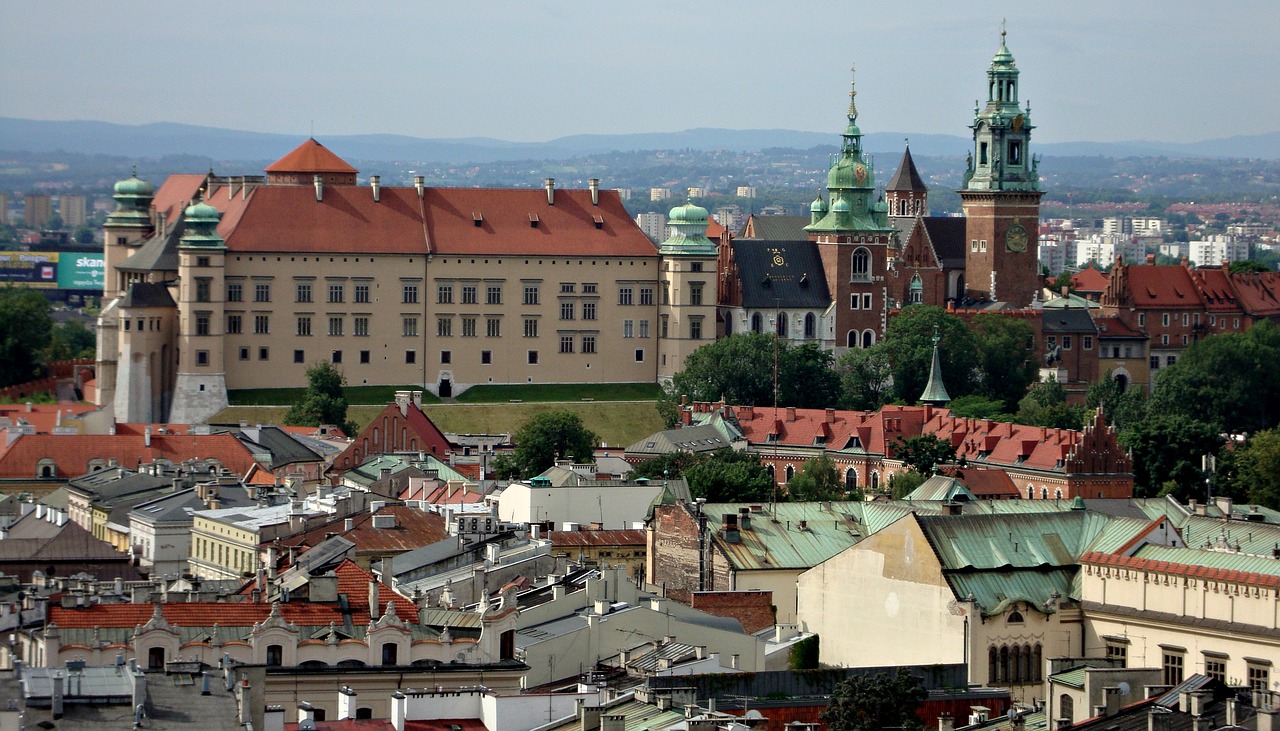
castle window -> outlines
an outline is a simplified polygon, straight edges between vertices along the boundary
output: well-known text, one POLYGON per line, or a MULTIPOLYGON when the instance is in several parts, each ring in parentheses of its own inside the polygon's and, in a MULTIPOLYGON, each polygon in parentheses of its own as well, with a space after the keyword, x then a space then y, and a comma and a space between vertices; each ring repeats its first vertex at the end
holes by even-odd
POLYGON ((369 334, 369 318, 364 316, 354 317, 353 328, 353 334, 358 337, 367 337, 369 334))
POLYGON ((562 335, 560 338, 560 353, 574 353, 574 338, 570 335, 562 335))
POLYGON ((492 351, 488 350, 482 350, 481 353, 481 359, 480 357, 481 364, 487 365, 492 363, 492 351))
MULTIPOLYGON (((703 304, 703 283, 690 283, 690 305, 699 306, 703 304)), ((641 304, 645 304, 643 300, 641 304)))
POLYGON ((489 285, 486 290, 486 304, 493 305, 498 305, 502 304, 502 289, 500 285, 489 285))
POLYGON ((418 284, 404 284, 402 288, 402 302, 406 304, 413 304, 418 302, 418 284))
POLYGON ((240 282, 227 282, 227 301, 232 302, 239 302, 243 301, 243 284, 240 282))
POLYGON ((249 360, 250 356, 250 349, 247 347, 240 347, 238 352, 238 356, 239 360, 244 361, 249 360))
POLYGON ((328 317, 328 334, 332 337, 341 337, 343 334, 343 317, 328 317))
POLYGON ((357 303, 370 303, 370 286, 366 283, 356 283, 354 286, 354 301, 357 303))
POLYGON ((816 318, 813 313, 806 313, 804 320, 804 338, 814 338, 816 335, 816 318))
POLYGON ((870 275, 870 251, 864 247, 860 247, 854 251, 852 258, 852 275, 855 280, 865 279, 869 279, 870 275))
POLYGON ((340 282, 338 283, 330 283, 328 286, 328 303, 340 303, 344 302, 345 296, 345 284, 340 282))
POLYGON ((269 334, 269 315, 263 314, 258 314, 254 316, 254 333, 261 335, 269 334))
POLYGON ((452 318, 446 317, 437 318, 437 337, 452 337, 452 318))
POLYGON ((486 337, 500 337, 500 319, 494 318, 487 318, 486 323, 486 337))
POLYGON ((296 289, 296 301, 299 303, 308 303, 312 302, 312 285, 309 283, 298 283, 296 289))
POLYGON ((331 352, 331 359, 330 359, 333 364, 341 364, 343 361, 343 351, 339 350, 335 350, 331 352))
POLYGON ((639 290, 639 301, 640 305, 654 305, 654 289, 651 287, 641 287, 639 290))
POLYGON ((702 339, 702 322, 701 318, 694 318, 690 320, 690 339, 694 340, 698 340, 702 339))
POLYGON ((529 350, 531 351, 527 351, 527 360, 528 364, 534 365, 538 364, 538 351, 534 350, 529 350))
POLYGON ((560 288, 560 292, 563 294, 573 294, 575 291, 575 283, 561 283, 560 288))
POLYGON ((361 350, 359 353, 359 362, 362 364, 370 364, 370 351, 366 350, 361 350))
POLYGON ((526 318, 523 322, 523 333, 525 338, 534 338, 538 337, 538 320, 534 318, 526 318))
POLYGON ((476 337, 476 318, 472 317, 462 317, 462 337, 476 337))
POLYGON ((592 354, 596 353, 596 337, 593 335, 583 335, 581 341, 581 352, 592 354))
POLYGON ((661 324, 660 337, 664 339, 668 337, 669 327, 669 323, 668 316, 664 315, 661 318, 661 324))
POLYGON ((305 354, 303 350, 294 350, 294 354, 293 361, 295 363, 300 364, 305 362, 305 354))
POLYGON ((462 285, 462 304, 478 304, 477 289, 475 285, 462 285))
POLYGON ((258 359, 264 361, 269 359, 269 348, 265 347, 260 347, 258 351, 258 359))
POLYGON ((312 335, 311 322, 311 318, 307 316, 301 316, 297 318, 297 323, 296 334, 303 337, 312 335))
POLYGON ((416 363, 416 351, 412 350, 407 350, 405 353, 405 364, 412 364, 416 363))
POLYGON ((751 331, 759 334, 762 330, 762 315, 758 312, 751 315, 751 331))
POLYGON ((1225 658, 1221 656, 1206 656, 1204 666, 1204 674, 1208 677, 1221 682, 1225 682, 1226 676, 1226 665, 1225 658))
POLYGON ((1182 683, 1184 678, 1184 652, 1166 648, 1162 654, 1163 684, 1173 686, 1182 683))
POLYGON ((575 311, 575 303, 571 301, 562 301, 560 305, 560 320, 573 320, 575 311))
POLYGON ((643 338, 649 338, 649 320, 640 320, 638 323, 638 337, 643 338))
POLYGON ((266 652, 266 664, 269 666, 279 666, 283 664, 283 649, 282 645, 276 644, 272 644, 267 647, 266 652))
POLYGON ((979 143, 978 165, 988 165, 988 144, 986 141, 979 143))
POLYGON ((847 332, 846 341, 846 347, 853 348, 858 347, 860 340, 859 333, 855 330, 851 330, 847 332))
POLYGON ((695 272, 699 272, 703 271, 703 262, 691 262, 691 271, 695 272))
POLYGON ((786 338, 788 334, 788 316, 784 313, 779 313, 777 316, 775 325, 776 333, 780 338, 786 338))
POLYGON ((1022 165, 1022 147, 1021 142, 1017 140, 1014 140, 1009 142, 1009 165, 1022 165))
POLYGON ((633 288, 628 286, 619 288, 619 298, 618 305, 633 305, 633 288))
POLYGON ((597 283, 584 283, 582 286, 582 290, 583 294, 597 294, 597 283))
POLYGON ((437 286, 437 303, 442 304, 452 304, 454 299, 453 288, 452 284, 442 284, 437 286))
POLYGON ((210 314, 206 312, 196 313, 195 324, 195 334, 199 336, 206 336, 210 334, 210 314))
POLYGON ((634 337, 634 320, 624 320, 623 325, 623 338, 630 338, 634 337))
POLYGON ((524 288, 523 304, 528 305, 539 305, 539 287, 536 285, 526 285, 524 288))
POLYGON ((269 282, 257 282, 255 285, 255 302, 271 302, 271 286, 269 282))
POLYGON ((1257 661, 1249 660, 1247 667, 1247 683, 1251 690, 1256 691, 1265 691, 1269 690, 1270 674, 1270 666, 1261 661, 1257 661))
POLYGON ((402 334, 406 337, 417 337, 418 333, 418 319, 415 317, 404 317, 402 323, 402 334))
POLYGON ((645 353, 644 349, 636 349, 634 353, 636 363, 637 362, 644 362, 645 357, 645 353))
POLYGON ((873 346, 875 342, 875 332, 869 329, 862 333, 862 348, 869 348, 873 346))
POLYGON ((195 298, 197 302, 206 303, 211 301, 211 287, 212 279, 205 277, 200 277, 195 279, 195 298))
POLYGON ((597 320, 597 303, 592 301, 582 302, 582 320, 597 320))

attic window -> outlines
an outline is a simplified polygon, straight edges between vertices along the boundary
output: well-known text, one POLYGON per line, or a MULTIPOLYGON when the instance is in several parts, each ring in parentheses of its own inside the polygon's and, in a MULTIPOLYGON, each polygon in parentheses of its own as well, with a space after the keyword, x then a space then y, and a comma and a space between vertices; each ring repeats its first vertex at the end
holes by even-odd
POLYGON ((539 224, 539 216, 535 213, 530 213, 529 218, 530 226, 533 228, 537 228, 539 224))
POLYGON ((809 281, 807 275, 807 273, 803 273, 799 281, 799 286, 806 289, 809 285, 809 281))
POLYGON ((472 216, 473 220, 474 227, 481 227, 483 223, 483 214, 479 212, 473 212, 472 216))
POLYGON ((604 221, 602 216, 598 215, 593 215, 593 219, 596 229, 602 229, 604 221))

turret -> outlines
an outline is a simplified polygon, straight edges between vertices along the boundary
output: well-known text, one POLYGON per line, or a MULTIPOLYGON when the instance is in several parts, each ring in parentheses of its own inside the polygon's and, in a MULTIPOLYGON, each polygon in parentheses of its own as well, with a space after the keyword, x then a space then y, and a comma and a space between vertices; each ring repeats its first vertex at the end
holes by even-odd
POLYGON ((179 423, 200 423, 227 406, 224 359, 224 309, 226 245, 217 228, 222 214, 198 195, 183 213, 184 230, 179 242, 178 367, 170 420, 179 423))

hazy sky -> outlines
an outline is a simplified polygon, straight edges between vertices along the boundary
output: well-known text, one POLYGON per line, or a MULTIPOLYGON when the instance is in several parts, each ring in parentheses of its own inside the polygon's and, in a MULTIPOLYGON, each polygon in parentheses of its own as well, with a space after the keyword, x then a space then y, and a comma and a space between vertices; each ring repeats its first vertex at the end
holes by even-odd
POLYGON ((850 66, 856 62, 862 130, 966 135, 974 99, 983 93, 986 67, 998 46, 1001 18, 1008 18, 1009 46, 1022 72, 1021 97, 1031 100, 1040 141, 1193 140, 1280 130, 1280 7, 1272 0, 1234 0, 1220 5, 1199 0, 976 2, 851 2, 847 0, 680 2, 621 0, 401 0, 358 3, 317 0, 230 0, 212 3, 136 0, 121 2, 43 0, 5 3, 0 11, 0 116, 42 119, 91 119, 130 124, 163 121, 302 135, 393 133, 436 138, 482 136, 537 142, 571 134, 675 131, 694 127, 781 128, 838 133, 843 123, 850 66))

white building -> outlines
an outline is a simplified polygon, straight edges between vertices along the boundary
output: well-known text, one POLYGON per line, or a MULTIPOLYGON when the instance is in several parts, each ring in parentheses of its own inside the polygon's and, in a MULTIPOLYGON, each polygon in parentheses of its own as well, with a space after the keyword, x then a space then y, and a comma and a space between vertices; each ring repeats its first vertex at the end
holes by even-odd
POLYGON ((687 486, 683 480, 644 480, 630 481, 593 479, 555 484, 548 478, 540 476, 526 481, 509 484, 498 499, 498 518, 507 523, 525 524, 551 521, 557 529, 571 530, 596 524, 602 529, 632 529, 642 527, 652 505, 667 493, 669 484, 673 493, 687 498, 687 486))
POLYGON ((1129 235, 1111 234, 1093 234, 1086 238, 1076 240, 1075 268, 1082 268, 1091 262, 1099 266, 1108 266, 1114 262, 1116 256, 1121 256, 1127 262, 1139 262, 1145 260, 1146 252, 1145 243, 1129 235))
POLYGON ((661 201, 670 199, 671 195, 671 190, 668 188, 655 187, 650 189, 649 193, 650 197, 650 201, 661 201))
POLYGON ((1206 240, 1192 241, 1189 245, 1189 258, 1198 266, 1218 266, 1224 261, 1232 262, 1247 260, 1250 254, 1250 248, 1248 242, 1239 240, 1232 236, 1224 235, 1211 235, 1206 240))
POLYGON ((637 225, 649 239, 655 242, 660 242, 666 239, 667 219, 664 213, 642 213, 637 215, 635 219, 637 225))
POLYGON ((757 189, 753 186, 738 186, 736 189, 736 196, 742 198, 755 198, 757 195, 757 189))
POLYGON ((1065 271, 1067 267, 1066 247, 1058 242, 1049 242, 1041 241, 1038 246, 1039 264, 1051 274, 1055 274, 1065 271))

